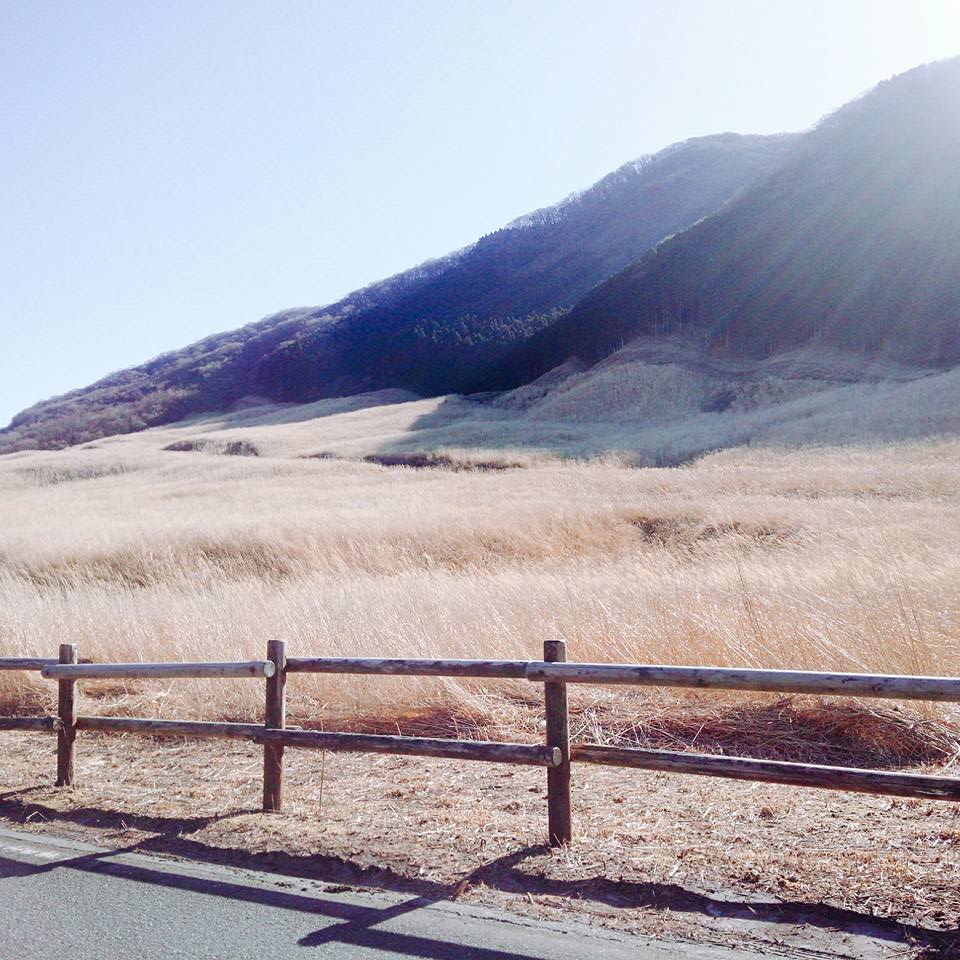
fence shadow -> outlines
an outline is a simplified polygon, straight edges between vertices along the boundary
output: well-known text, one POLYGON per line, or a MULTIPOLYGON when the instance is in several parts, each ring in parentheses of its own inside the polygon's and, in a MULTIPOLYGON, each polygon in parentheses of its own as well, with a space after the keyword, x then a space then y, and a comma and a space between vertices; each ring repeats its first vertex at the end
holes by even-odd
MULTIPOLYGON (((0 794, 0 817, 14 824, 34 820, 107 829, 134 828, 154 835, 126 847, 34 867, 0 859, 0 877, 5 868, 24 875, 65 867, 120 877, 332 917, 345 923, 318 930, 299 941, 304 947, 336 942, 375 947, 426 958, 446 956, 431 942, 372 928, 387 919, 438 902, 454 900, 468 887, 482 885, 502 892, 592 902, 619 909, 669 911, 709 920, 743 920, 760 929, 764 924, 814 927, 831 933, 873 937, 895 946, 920 950, 927 960, 960 956, 960 926, 943 932, 821 903, 773 900, 761 901, 698 892, 673 883, 625 881, 598 876, 583 880, 560 880, 523 871, 523 863, 550 850, 546 844, 524 846, 487 862, 449 884, 407 877, 390 869, 366 866, 344 858, 322 854, 295 855, 282 852, 254 853, 211 845, 189 836, 212 823, 257 811, 242 809, 215 816, 183 819, 145 816, 91 807, 63 811, 29 800, 32 788, 0 794), (109 858, 124 853, 171 855, 198 864, 237 868, 294 878, 409 895, 411 899, 388 909, 352 907, 319 898, 111 862, 109 858)), ((469 953, 478 960, 523 960, 522 956, 493 950, 469 953)))
MULTIPOLYGON (((379 925, 437 902, 435 898, 416 897, 385 907, 346 902, 325 897, 320 894, 302 895, 236 882, 192 875, 173 864, 155 868, 110 859, 125 854, 143 854, 146 845, 139 843, 115 850, 91 853, 38 865, 28 864, 0 856, 0 878, 22 878, 44 874, 56 870, 73 870, 102 877, 111 877, 176 890, 224 898, 239 902, 323 917, 334 922, 300 938, 296 943, 303 947, 343 944, 390 951, 396 955, 442 960, 451 957, 451 944, 445 939, 379 929, 379 925)), ((536 960, 524 953, 483 947, 469 946, 458 949, 457 955, 474 960, 536 960)))

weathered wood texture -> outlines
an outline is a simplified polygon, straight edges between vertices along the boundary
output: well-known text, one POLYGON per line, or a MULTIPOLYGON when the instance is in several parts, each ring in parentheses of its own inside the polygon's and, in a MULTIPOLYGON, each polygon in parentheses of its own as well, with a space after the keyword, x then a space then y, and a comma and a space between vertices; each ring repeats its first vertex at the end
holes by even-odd
POLYGON ((146 736, 171 736, 239 739, 302 748, 328 750, 332 752, 366 752, 438 757, 544 766, 550 766, 561 762, 560 750, 543 746, 481 741, 465 741, 427 738, 310 731, 295 729, 268 729, 258 724, 204 722, 80 716, 77 722, 77 730, 112 733, 129 733, 146 736))
POLYGON ((960 702, 960 678, 827 673, 794 671, 674 666, 531 662, 526 669, 526 678, 535 681, 563 681, 569 683, 619 684, 743 690, 762 692, 797 693, 955 702, 960 702))
POLYGON ((59 718, 51 716, 41 717, 0 717, 0 730, 31 730, 54 731, 59 728, 59 718))
POLYGON ((41 670, 42 676, 49 679, 70 679, 143 678, 261 678, 274 676, 275 666, 272 661, 246 661, 238 662, 156 663, 99 664, 48 665, 41 670))
MULTIPOLYGON (((677 666, 576 663, 540 661, 349 658, 290 658, 286 662, 286 673, 318 673, 498 678, 525 679, 536 682, 588 683, 745 690, 750 691, 960 702, 960 678, 829 673, 825 672, 677 666)), ((78 664, 66 666, 50 660, 27 658, 0 659, 0 669, 40 669, 44 678, 55 679, 217 677, 271 677, 275 668, 271 660, 227 663, 109 664, 78 664)))
POLYGON ((58 663, 57 659, 45 658, 16 658, 9 657, 5 658, 0 658, 0 671, 31 670, 40 670, 44 667, 50 665, 54 665, 58 663))
MULTIPOLYGON (((276 670, 273 676, 266 678, 266 689, 264 727, 272 729, 283 729, 285 725, 285 686, 286 674, 285 641, 272 640, 268 642, 267 659, 276 665, 276 670)), ((284 744, 266 742, 264 746, 263 805, 264 812, 279 812, 282 807, 284 744)))
POLYGON ((667 772, 740 779, 837 790, 938 800, 960 800, 960 779, 913 774, 892 773, 852 768, 663 751, 595 745, 574 744, 571 748, 572 760, 579 762, 630 767, 667 772))
POLYGON ((504 678, 525 678, 528 661, 463 660, 395 659, 365 658, 292 658, 287 659, 287 671, 291 673, 328 673, 435 676, 504 678))
MULTIPOLYGON (((560 846, 570 843, 572 838, 571 781, 568 701, 566 683, 549 682, 544 684, 545 694, 546 745, 560 751, 561 762, 547 769, 548 819, 548 838, 551 846, 560 846)), ((544 661, 549 662, 562 662, 566 660, 566 643, 561 640, 549 640, 544 642, 544 661)))
MULTIPOLYGON (((64 678, 58 681, 58 722, 57 733, 58 737, 56 786, 72 786, 74 775, 74 745, 76 734, 76 709, 74 680, 64 678)), ((59 650, 59 663, 66 665, 77 664, 77 650, 75 644, 61 644, 59 650)))
POLYGON ((265 740, 283 743, 288 746, 327 750, 334 752, 368 752, 544 766, 552 766, 561 762, 560 750, 546 746, 480 741, 466 741, 429 738, 320 732, 287 729, 282 731, 262 730, 260 736, 265 740))
POLYGON ((546 661, 347 658, 287 658, 287 672, 506 678, 573 683, 617 684, 743 690, 751 691, 960 702, 960 678, 830 673, 826 672, 675 666, 550 662, 546 661))
POLYGON ((204 738, 253 740, 265 730, 260 724, 221 722, 165 720, 119 717, 81 716, 77 718, 77 730, 84 731, 111 733, 127 733, 145 736, 180 736, 190 738, 204 738))

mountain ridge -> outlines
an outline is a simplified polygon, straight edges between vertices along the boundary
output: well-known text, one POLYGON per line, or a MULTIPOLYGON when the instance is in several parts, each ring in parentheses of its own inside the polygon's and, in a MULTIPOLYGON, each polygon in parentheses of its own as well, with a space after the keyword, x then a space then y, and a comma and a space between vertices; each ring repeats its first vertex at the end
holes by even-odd
POLYGON ((911 378, 960 364, 960 85, 960 56, 893 77, 830 114, 805 134, 750 138, 730 133, 689 140, 623 165, 586 190, 515 220, 463 249, 361 289, 328 307, 293 309, 204 341, 27 410, 0 434, 0 452, 39 446, 53 447, 226 409, 248 397, 299 403, 394 389, 427 396, 517 389, 529 383, 536 416, 594 417, 605 410, 666 417, 746 409, 824 389, 830 382, 911 378), (655 391, 687 389, 691 394, 675 404, 655 391))
POLYGON ((58 447, 177 420, 188 414, 221 410, 252 394, 287 403, 396 387, 430 394, 475 387, 481 373, 513 344, 550 323, 592 286, 624 267, 658 240, 697 221, 775 167, 793 143, 792 135, 760 136, 722 134, 688 140, 621 166, 586 190, 520 218, 464 248, 362 288, 327 306, 284 310, 238 329, 207 337, 181 350, 169 351, 141 365, 116 372, 91 385, 39 403, 18 414, 0 434, 0 452, 37 447, 58 447))
POLYGON ((799 142, 781 167, 726 208, 656 246, 631 266, 593 289, 568 314, 518 347, 502 364, 496 385, 508 388, 530 380, 573 358, 592 365, 634 340, 678 336, 698 345, 704 356, 734 355, 759 360, 807 346, 860 358, 864 367, 881 360, 944 370, 960 362, 960 176, 960 57, 920 67, 887 81, 829 115, 799 142))

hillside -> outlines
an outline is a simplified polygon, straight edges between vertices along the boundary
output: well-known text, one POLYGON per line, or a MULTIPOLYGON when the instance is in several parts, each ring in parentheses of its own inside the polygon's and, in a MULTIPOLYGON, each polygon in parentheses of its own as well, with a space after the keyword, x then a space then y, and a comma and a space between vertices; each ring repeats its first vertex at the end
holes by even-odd
POLYGON ((240 401, 300 403, 391 390, 431 396, 492 390, 511 391, 482 409, 446 402, 400 444, 490 446, 502 442, 589 452, 624 449, 644 462, 675 463, 719 446, 807 436, 803 423, 821 422, 829 437, 856 439, 858 424, 872 423, 868 398, 928 397, 933 406, 907 418, 895 409, 891 428, 871 427, 864 438, 928 436, 952 428, 949 377, 909 387, 917 378, 949 372, 960 360, 960 69, 960 58, 911 70, 843 107, 801 137, 743 137, 730 134, 687 141, 622 167, 585 192, 515 221, 460 252, 366 288, 329 307, 288 311, 199 343, 23 412, 0 435, 0 451, 59 446, 231 409, 240 401), (849 416, 833 404, 850 402, 849 416))
POLYGON ((459 252, 371 286, 327 307, 286 311, 239 330, 207 338, 187 348, 112 375, 87 388, 38 404, 17 416, 0 435, 0 452, 39 447, 53 448, 177 420, 194 413, 225 410, 249 395, 280 401, 306 401, 388 388, 404 388, 426 395, 483 388, 486 369, 516 345, 551 322, 599 282, 618 272, 664 237, 690 226, 772 171, 793 145, 793 137, 748 137, 728 134, 691 140, 627 164, 581 194, 519 219, 459 252))
POLYGON ((498 373, 501 387, 524 383, 573 358, 590 365, 627 345, 676 346, 694 354, 698 362, 755 361, 803 351, 806 365, 828 375, 838 367, 868 374, 877 368, 947 369, 960 360, 960 61, 955 59, 915 69, 879 85, 872 92, 835 112, 804 138, 776 174, 757 184, 727 208, 659 246, 587 295, 573 310, 519 348, 498 373))

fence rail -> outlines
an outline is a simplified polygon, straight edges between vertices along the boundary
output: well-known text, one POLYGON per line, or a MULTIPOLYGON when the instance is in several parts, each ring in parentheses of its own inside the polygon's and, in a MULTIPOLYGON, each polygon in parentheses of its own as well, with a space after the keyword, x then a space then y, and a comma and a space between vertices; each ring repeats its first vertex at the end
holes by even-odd
POLYGON ((77 662, 76 646, 62 643, 57 658, 0 658, 0 670, 36 671, 59 685, 57 717, 0 717, 0 730, 43 730, 57 733, 57 786, 68 786, 74 782, 74 748, 77 732, 246 740, 264 747, 263 811, 282 810, 284 750, 288 747, 335 751, 381 753, 541 766, 547 769, 548 837, 553 846, 572 840, 571 762, 577 762, 935 800, 960 800, 960 779, 956 778, 625 747, 570 742, 566 685, 574 683, 656 686, 960 702, 960 678, 650 665, 567 663, 564 641, 545 641, 543 661, 349 658, 287 658, 284 641, 269 641, 265 660, 235 662, 94 664, 77 662), (543 745, 318 731, 286 727, 286 676, 297 673, 353 674, 387 676, 433 676, 523 680, 543 684, 546 733, 543 745), (264 723, 228 723, 77 715, 75 683, 106 678, 231 678, 265 680, 264 723))
POLYGON ((178 737, 246 740, 260 744, 274 744, 339 752, 386 753, 548 766, 560 763, 560 750, 543 746, 484 741, 463 741, 440 738, 411 737, 315 731, 294 728, 270 729, 258 724, 79 716, 76 723, 77 730, 107 733, 127 733, 145 736, 173 736, 178 737))
POLYGON ((288 658, 287 673, 322 673, 527 679, 528 681, 721 689, 760 692, 793 693, 951 702, 960 702, 960 678, 731 668, 538 661, 498 660, 339 658, 288 658))
POLYGON ((765 760, 599 745, 574 745, 571 749, 572 759, 576 761, 675 773, 681 773, 848 791, 924 799, 960 800, 960 779, 914 774, 904 774, 844 767, 765 760))
POLYGON ((526 679, 534 681, 562 681, 566 683, 619 684, 736 690, 746 691, 896 699, 910 699, 946 702, 960 702, 960 678, 884 675, 702 667, 575 663, 542 663, 530 662, 525 673, 526 679))
POLYGON ((0 717, 0 730, 34 730, 57 731, 59 724, 58 717, 46 716, 41 717, 0 717))
POLYGON ((67 680, 124 678, 128 679, 179 678, 268 678, 274 675, 276 668, 272 661, 229 662, 139 663, 125 663, 109 664, 79 663, 61 664, 54 661, 41 667, 41 675, 47 679, 67 680))
POLYGON ((320 673, 429 676, 525 679, 529 661, 515 660, 398 659, 360 658, 287 658, 287 673, 320 673))
POLYGON ((12 671, 39 670, 48 665, 53 665, 58 662, 56 658, 51 659, 37 658, 0 658, 0 671, 12 671))

